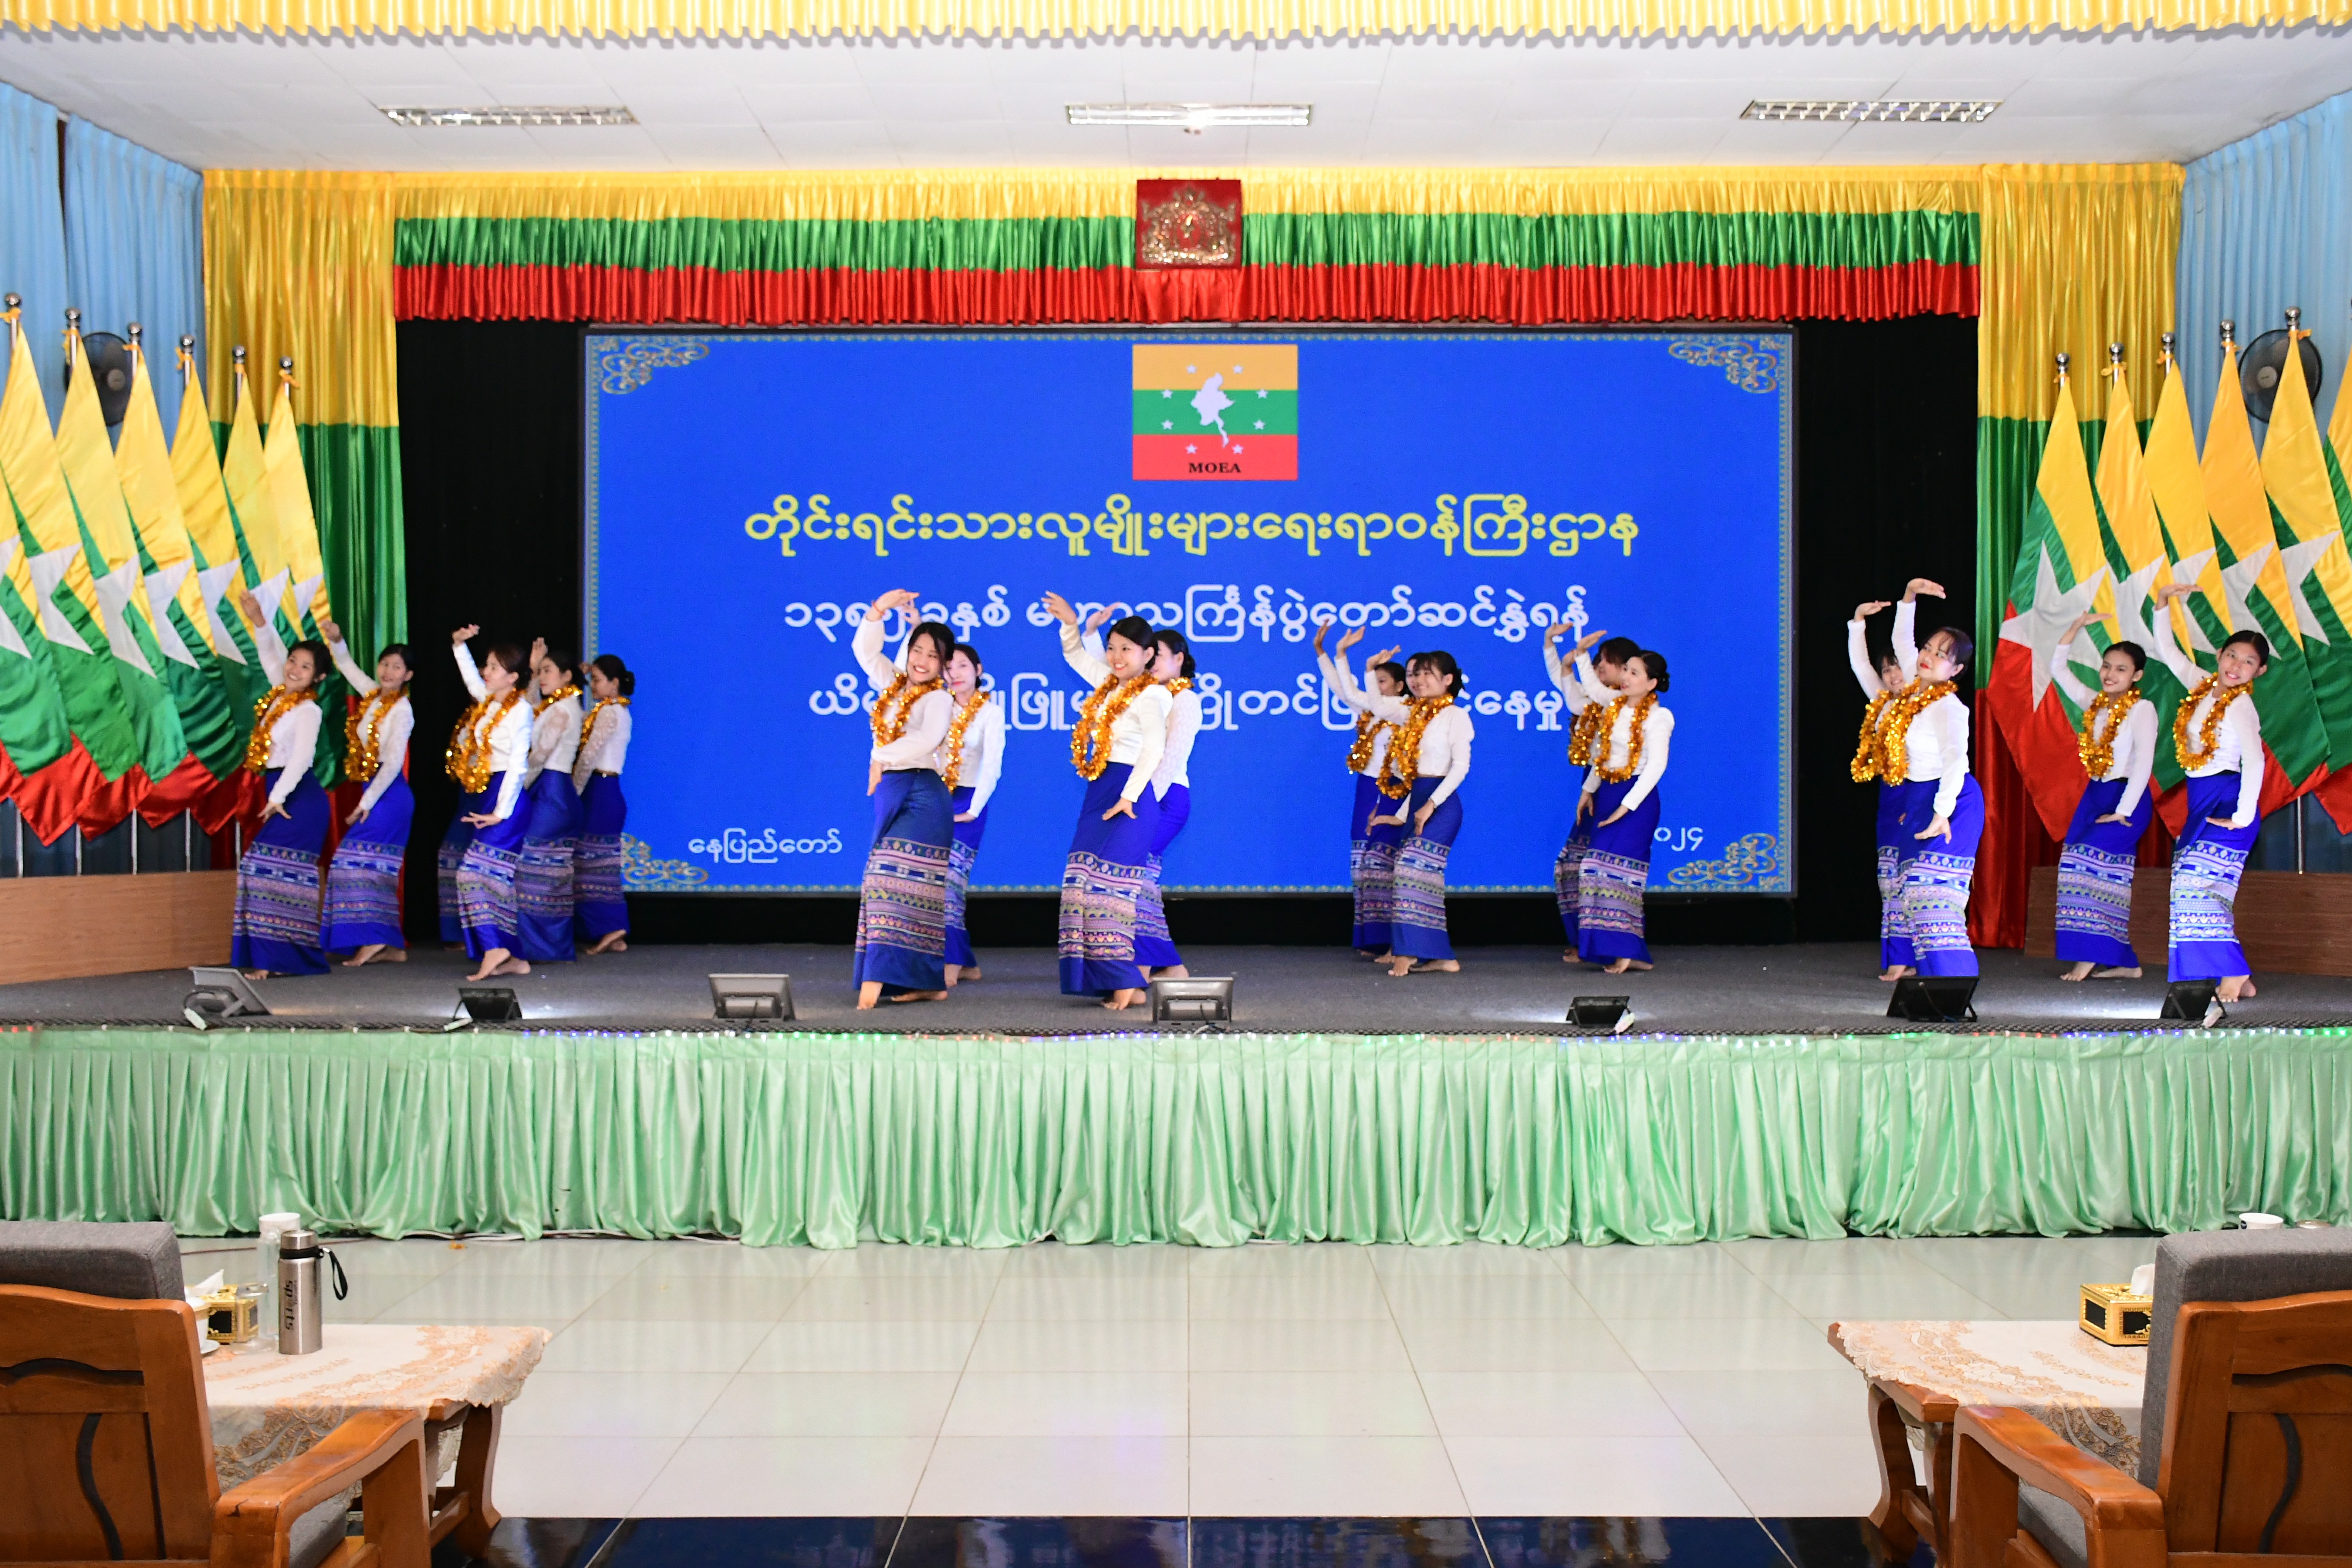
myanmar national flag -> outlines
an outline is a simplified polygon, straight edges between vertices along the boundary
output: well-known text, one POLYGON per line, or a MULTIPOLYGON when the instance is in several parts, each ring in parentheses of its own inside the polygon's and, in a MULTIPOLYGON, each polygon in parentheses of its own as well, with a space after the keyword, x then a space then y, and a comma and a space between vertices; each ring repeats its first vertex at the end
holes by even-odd
MULTIPOLYGON (((2157 587, 2170 579, 2170 565, 2124 366, 2120 360, 2112 365, 2105 430, 2094 485, 2101 514, 2111 588, 2100 595, 2116 618, 2110 624, 2093 623, 2092 634, 2102 647, 2122 639, 2136 643, 2146 652, 2154 641, 2152 616, 2168 613, 2157 606, 2152 596, 2157 587)), ((2140 683, 2141 695, 2168 717, 2186 693, 2165 663, 2149 656, 2140 683)), ((2159 789, 2178 784, 2183 777, 2172 747, 2158 745, 2154 773, 2159 789)), ((2090 666, 2089 649, 2077 644, 2076 663, 2090 666)), ((2083 675, 2085 686, 2097 687, 2095 668, 2083 675)))
POLYGON ((2334 477, 2297 353, 2288 353, 2277 389, 2261 462, 2286 594, 2284 608, 2292 608, 2310 684, 2328 740, 2328 763, 2333 769, 2352 768, 2352 563, 2347 562, 2334 477))
POLYGON ((1247 479, 1290 480, 1297 479, 1297 352, 1295 344, 1135 344, 1132 384, 1133 478, 1138 480, 1247 479))

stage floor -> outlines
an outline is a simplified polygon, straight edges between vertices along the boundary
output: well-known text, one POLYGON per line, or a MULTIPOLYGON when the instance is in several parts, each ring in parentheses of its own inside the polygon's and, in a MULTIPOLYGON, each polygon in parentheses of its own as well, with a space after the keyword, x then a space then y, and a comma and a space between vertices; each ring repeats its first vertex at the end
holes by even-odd
MULTIPOLYGON (((1234 976, 1236 1028, 1270 1033, 1433 1034, 1563 1034, 1567 1004, 1574 994, 1630 994, 1638 1034, 1842 1035, 1922 1028, 1885 1017, 1890 987, 1875 978, 1875 944, 1823 943, 1768 947, 1660 948, 1656 971, 1617 977, 1561 962, 1557 947, 1464 949, 1462 973, 1392 978, 1345 950, 1285 947, 1194 947, 1186 953, 1194 974, 1234 976)), ((790 973, 801 1030, 1053 1035, 1151 1028, 1140 1010, 1114 1015, 1057 991, 1054 952, 1037 948, 983 951, 983 980, 959 987, 946 1003, 897 1005, 857 1015, 845 946, 638 946, 625 954, 541 967, 513 984, 530 1025, 569 1029, 710 1028, 709 973, 790 973)), ((425 1026, 447 1019, 469 963, 458 954, 420 950, 408 963, 258 983, 265 1000, 285 1021, 309 1026, 425 1026)), ((1976 1005, 1985 1032, 2154 1027, 2166 987, 2159 966, 2139 982, 2060 983, 2053 962, 1988 950, 1976 1005)), ((0 1023, 178 1023, 189 977, 177 971, 0 986, 0 1023)), ((2352 1025, 2352 979, 2260 974, 2260 996, 2231 1010, 2231 1023, 2254 1027, 2352 1025)))

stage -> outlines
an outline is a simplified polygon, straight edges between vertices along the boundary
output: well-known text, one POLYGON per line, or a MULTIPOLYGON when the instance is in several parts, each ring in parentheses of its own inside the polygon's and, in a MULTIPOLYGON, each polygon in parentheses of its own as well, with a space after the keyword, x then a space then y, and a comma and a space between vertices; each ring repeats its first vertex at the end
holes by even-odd
POLYGON ((1764 1236, 2053 1234, 2215 1227, 2244 1209, 2352 1224, 2352 998, 2340 980, 2279 978, 2221 1030, 2157 1029, 2162 982, 2066 986, 2016 954, 1990 954, 1977 1028, 1895 1026, 1864 945, 1662 951, 1658 972, 1609 982, 1541 950, 1466 950, 1463 974, 1390 980, 1346 953, 1300 949, 1196 949, 1199 971, 1236 974, 1240 1021, 1231 1034, 1160 1030, 1055 994, 1045 950, 984 952, 987 979, 945 1003, 853 1015, 844 950, 650 948, 528 976, 523 1026, 442 1033, 461 967, 452 956, 263 986, 278 1017, 199 1031, 172 1025, 186 977, 161 974, 1 988, 0 1128, 0 1213, 25 1217, 168 1220, 190 1236, 251 1231, 259 1213, 291 1208, 332 1232, 724 1235, 756 1244, 1131 1242, 1674 1243, 1764 1236), (710 1020, 704 974, 719 970, 790 971, 802 1016, 793 1026, 725 1026, 710 1020), (1636 1033, 1579 1036, 1558 1022, 1573 993, 1631 994, 1636 1033))

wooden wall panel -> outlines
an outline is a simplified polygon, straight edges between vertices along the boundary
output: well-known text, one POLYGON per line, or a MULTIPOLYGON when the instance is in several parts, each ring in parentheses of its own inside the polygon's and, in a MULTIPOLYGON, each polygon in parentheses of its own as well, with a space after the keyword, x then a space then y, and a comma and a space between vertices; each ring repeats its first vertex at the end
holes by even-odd
MULTIPOLYGON (((2235 903, 2237 931, 2255 975, 2267 972, 2352 976, 2352 874, 2250 871, 2244 876, 2235 903)), ((2168 868, 2141 866, 2135 876, 2130 938, 2145 969, 2162 973, 2168 945, 2168 868)), ((2057 868, 2042 866, 2032 870, 2025 952, 2030 957, 2053 957, 2057 868)))
POLYGON ((228 963, 236 879, 234 869, 159 874, 0 879, 0 984, 60 979, 228 963))

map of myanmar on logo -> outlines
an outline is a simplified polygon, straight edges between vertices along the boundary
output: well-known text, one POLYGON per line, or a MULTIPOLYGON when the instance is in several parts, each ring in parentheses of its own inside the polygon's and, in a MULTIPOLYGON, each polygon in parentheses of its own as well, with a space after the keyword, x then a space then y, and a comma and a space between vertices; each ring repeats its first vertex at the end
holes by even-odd
POLYGON ((1136 480, 1292 480, 1297 478, 1297 350, 1296 344, 1153 344, 1133 346, 1133 475, 1136 480))

